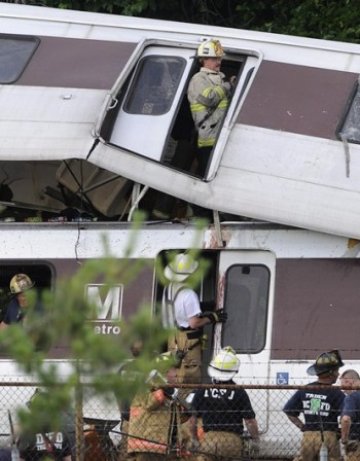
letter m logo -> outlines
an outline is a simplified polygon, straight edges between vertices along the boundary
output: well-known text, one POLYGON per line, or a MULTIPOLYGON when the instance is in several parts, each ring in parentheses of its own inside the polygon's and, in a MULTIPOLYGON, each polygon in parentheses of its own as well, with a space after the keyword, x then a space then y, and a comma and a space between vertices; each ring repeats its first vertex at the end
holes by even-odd
POLYGON ((97 307, 98 315, 97 319, 91 319, 97 321, 115 321, 121 318, 122 309, 123 293, 124 286, 121 284, 109 287, 105 290, 106 285, 100 284, 90 284, 86 286, 86 297, 88 301, 92 303, 97 307))

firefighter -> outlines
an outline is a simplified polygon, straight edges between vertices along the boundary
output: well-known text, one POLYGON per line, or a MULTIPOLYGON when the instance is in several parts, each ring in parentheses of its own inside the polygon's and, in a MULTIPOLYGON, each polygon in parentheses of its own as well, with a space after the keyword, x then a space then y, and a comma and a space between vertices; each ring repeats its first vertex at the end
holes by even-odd
POLYGON ((137 394, 131 404, 130 411, 128 446, 128 453, 134 461, 151 461, 179 459, 179 451, 182 445, 181 434, 182 434, 181 427, 183 409, 176 388, 161 388, 166 383, 175 385, 177 381, 176 371, 172 357, 169 353, 160 354, 159 361, 159 370, 155 369, 150 372, 147 382, 150 387, 149 391, 137 394), (168 368, 165 379, 160 370, 164 370, 164 364, 168 368))
POLYGON ((0 330, 5 328, 9 325, 15 323, 21 322, 25 314, 25 310, 28 306, 27 291, 31 289, 34 285, 34 283, 28 275, 21 273, 15 275, 11 278, 10 285, 10 291, 13 296, 6 308, 2 322, 0 324, 0 330))
POLYGON ((198 295, 189 284, 189 277, 195 273, 199 265, 188 253, 180 253, 173 259, 165 269, 164 275, 171 283, 164 289, 163 302, 163 321, 165 326, 170 327, 175 327, 175 334, 170 337, 168 345, 168 349, 177 357, 179 370, 177 374, 179 383, 199 383, 201 380, 201 370, 203 335, 203 327, 208 324, 222 323, 226 321, 227 315, 223 310, 211 311, 202 312, 198 295))
POLYGON ((321 447, 325 445, 328 453, 328 461, 340 461, 340 449, 338 441, 339 433, 338 421, 345 395, 341 390, 332 388, 332 386, 337 380, 339 373, 339 368, 344 365, 340 353, 336 350, 331 351, 323 353, 318 356, 314 364, 309 367, 307 371, 308 375, 317 375, 317 381, 311 383, 307 386, 320 386, 316 389, 299 389, 288 401, 285 405, 283 410, 292 423, 298 427, 303 433, 300 452, 300 459, 308 461, 318 461, 321 447), (304 417, 304 423, 299 417, 302 412, 304 417))
POLYGON ((191 404, 197 416, 192 417, 193 425, 193 437, 197 438, 197 419, 201 417, 204 433, 199 449, 202 454, 197 458, 204 461, 237 459, 241 461, 241 454, 243 450, 243 442, 242 437, 244 429, 244 423, 251 437, 251 451, 253 455, 259 453, 259 431, 255 413, 253 409, 247 392, 241 388, 221 388, 221 384, 235 384, 233 379, 239 370, 240 362, 234 351, 231 347, 225 347, 213 358, 208 368, 208 373, 212 380, 214 386, 210 388, 197 389, 191 404))
POLYGON ((218 40, 212 39, 202 42, 197 50, 196 57, 199 61, 201 66, 200 70, 192 77, 188 87, 187 95, 190 105, 191 112, 197 134, 197 160, 198 164, 196 172, 201 178, 205 175, 208 162, 212 149, 214 145, 229 103, 236 77, 232 76, 229 81, 225 81, 225 75, 220 71, 221 63, 224 53, 221 43, 218 40))

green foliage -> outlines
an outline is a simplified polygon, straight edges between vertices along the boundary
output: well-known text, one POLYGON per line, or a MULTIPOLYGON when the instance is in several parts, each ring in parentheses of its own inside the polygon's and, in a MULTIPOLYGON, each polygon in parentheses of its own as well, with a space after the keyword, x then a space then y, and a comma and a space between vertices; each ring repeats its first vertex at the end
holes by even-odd
MULTIPOLYGON (((360 39, 360 2, 356 0, 275 0, 271 1, 265 0, 206 0, 84 0, 42 0, 41 4, 46 6, 144 17, 237 28, 334 40, 340 40, 358 43, 360 39)), ((40 4, 37 0, 28 0, 28 3, 40 4)))

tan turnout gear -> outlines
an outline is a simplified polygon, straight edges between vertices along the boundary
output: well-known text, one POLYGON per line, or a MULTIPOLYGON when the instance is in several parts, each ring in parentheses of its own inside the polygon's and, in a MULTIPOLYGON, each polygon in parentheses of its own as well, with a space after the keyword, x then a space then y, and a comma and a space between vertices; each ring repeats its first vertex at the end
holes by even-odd
POLYGON ((229 104, 229 99, 231 95, 231 84, 225 81, 225 76, 222 72, 218 72, 202 67, 200 71, 192 77, 189 85, 187 94, 193 119, 198 135, 197 144, 199 148, 204 147, 212 147, 215 143, 223 119, 229 104))
MULTIPOLYGON (((129 433, 131 435, 128 439, 128 453, 148 453, 167 454, 171 451, 172 445, 172 430, 180 426, 181 421, 178 406, 174 401, 167 399, 162 389, 156 389, 145 394, 138 394, 133 401, 130 410, 129 433)), ((180 437, 180 430, 177 436, 180 437)))

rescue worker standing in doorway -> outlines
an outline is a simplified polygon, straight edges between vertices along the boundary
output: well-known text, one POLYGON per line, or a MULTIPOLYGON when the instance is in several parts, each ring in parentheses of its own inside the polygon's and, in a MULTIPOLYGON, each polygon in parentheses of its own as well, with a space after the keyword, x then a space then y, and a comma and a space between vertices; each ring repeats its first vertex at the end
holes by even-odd
POLYGON ((236 77, 232 76, 228 82, 225 81, 225 75, 220 71, 221 63, 224 53, 221 43, 218 40, 212 39, 201 43, 198 48, 196 56, 200 60, 201 69, 191 79, 188 89, 187 94, 193 119, 197 133, 197 159, 198 165, 196 172, 199 176, 204 177, 212 149, 215 144, 217 136, 227 109, 236 77))
POLYGON ((341 410, 345 395, 340 389, 335 389, 331 387, 337 380, 339 373, 339 368, 344 365, 341 358, 340 353, 336 350, 320 354, 313 365, 309 367, 307 371, 309 375, 315 375, 319 378, 308 386, 320 386, 316 389, 298 389, 285 405, 283 410, 293 424, 295 424, 303 433, 300 456, 296 458, 308 461, 318 461, 320 449, 324 440, 328 453, 328 461, 340 461, 340 449, 338 439, 339 435, 338 418, 341 414, 341 410), (304 416, 304 423, 299 417, 301 412, 304 416))
POLYGON ((201 383, 202 340, 203 334, 203 327, 208 324, 222 323, 226 321, 227 315, 223 310, 201 312, 199 297, 188 282, 189 277, 198 269, 199 263, 194 260, 190 254, 180 253, 173 259, 165 269, 164 274, 166 278, 170 281, 169 285, 165 288, 163 297, 162 314, 164 326, 169 327, 175 327, 175 334, 169 339, 168 348, 177 358, 179 367, 177 375, 179 383, 201 383))

